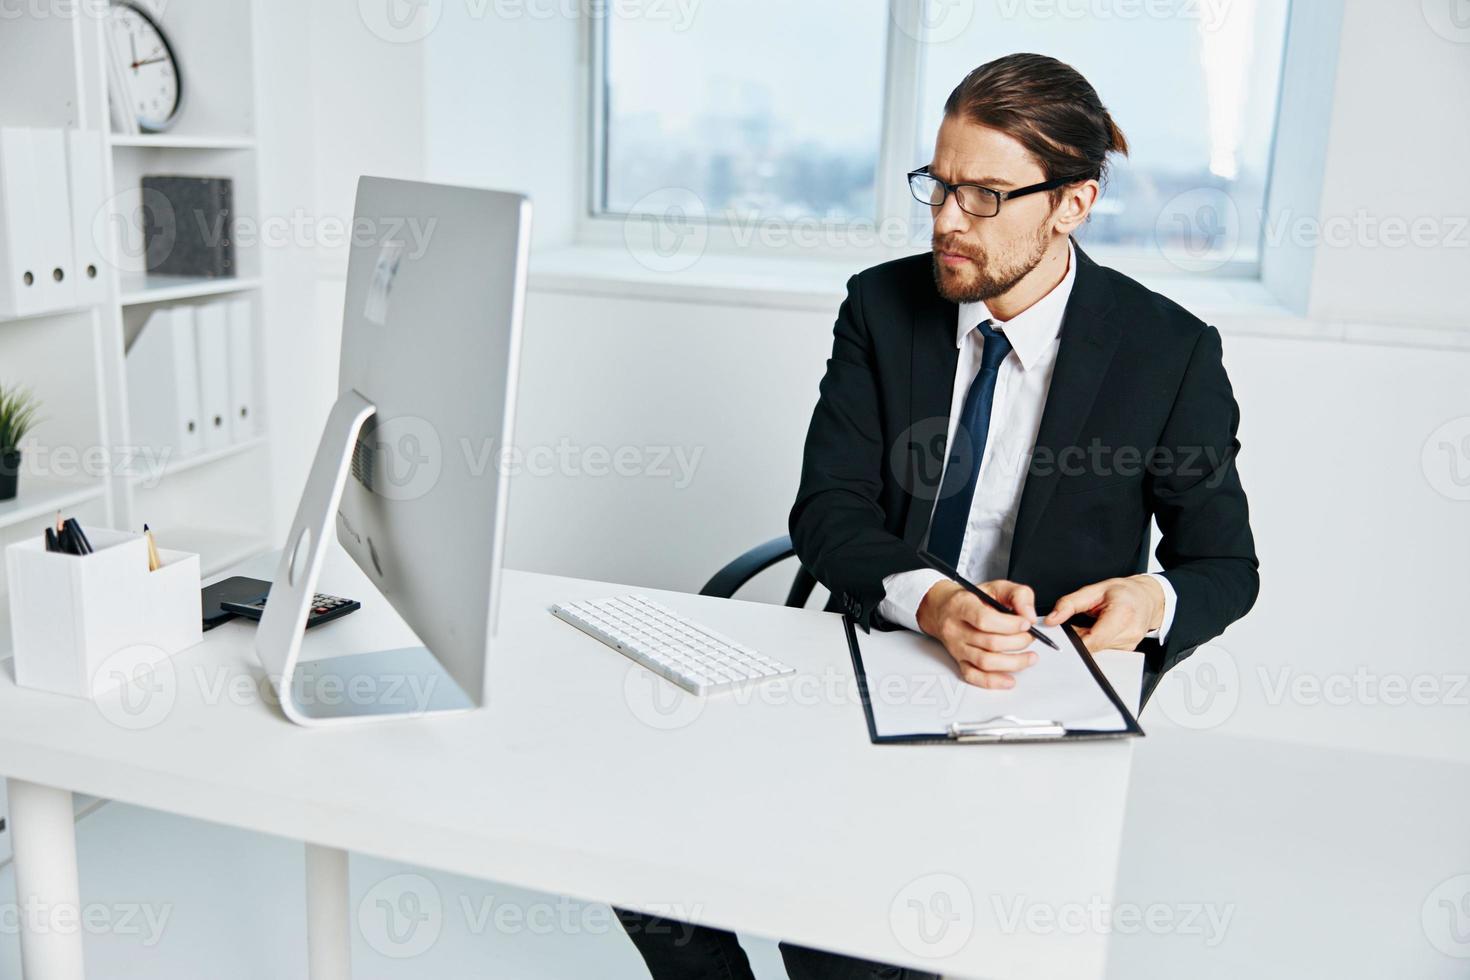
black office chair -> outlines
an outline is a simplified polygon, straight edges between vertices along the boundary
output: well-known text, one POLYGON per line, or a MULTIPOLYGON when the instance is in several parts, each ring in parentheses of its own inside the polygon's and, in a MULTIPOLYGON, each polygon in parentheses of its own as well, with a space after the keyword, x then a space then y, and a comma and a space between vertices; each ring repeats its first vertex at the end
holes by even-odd
MULTIPOLYGON (((790 535, 783 535, 750 549, 720 569, 700 590, 701 595, 727 599, 761 572, 795 555, 790 535)), ((817 583, 816 579, 803 566, 799 565, 784 604, 789 607, 805 607, 817 583)))

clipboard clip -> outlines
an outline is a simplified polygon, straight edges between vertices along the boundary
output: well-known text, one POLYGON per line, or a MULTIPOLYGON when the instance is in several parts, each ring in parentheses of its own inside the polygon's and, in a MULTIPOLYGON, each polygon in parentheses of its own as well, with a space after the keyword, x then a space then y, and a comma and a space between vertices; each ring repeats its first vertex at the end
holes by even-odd
POLYGON ((980 721, 951 723, 948 733, 949 738, 958 741, 1003 741, 1013 739, 1025 739, 1059 737, 1066 735, 1066 728, 1057 721, 1023 719, 1013 715, 1001 715, 980 721))

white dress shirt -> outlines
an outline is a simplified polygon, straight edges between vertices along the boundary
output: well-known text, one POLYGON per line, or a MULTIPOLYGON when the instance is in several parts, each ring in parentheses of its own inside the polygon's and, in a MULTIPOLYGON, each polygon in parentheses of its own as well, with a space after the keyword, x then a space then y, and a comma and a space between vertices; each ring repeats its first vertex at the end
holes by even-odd
MULTIPOLYGON (((987 320, 1010 341, 1012 349, 999 366, 987 437, 977 483, 956 567, 965 578, 977 583, 1006 577, 1018 509, 1059 349, 1062 320, 1075 281, 1076 253, 1069 242, 1067 271, 1061 283, 1031 306, 1003 324, 992 316, 983 302, 963 303, 959 307, 956 341, 959 350, 948 425, 947 446, 952 443, 968 389, 980 370, 984 338, 976 327, 987 320)), ((924 595, 945 576, 927 568, 887 576, 883 581, 885 596, 877 610, 887 621, 918 631, 917 612, 924 595)), ((1177 597, 1171 585, 1162 575, 1156 575, 1165 594, 1162 628, 1147 635, 1165 638, 1171 625, 1177 597)))

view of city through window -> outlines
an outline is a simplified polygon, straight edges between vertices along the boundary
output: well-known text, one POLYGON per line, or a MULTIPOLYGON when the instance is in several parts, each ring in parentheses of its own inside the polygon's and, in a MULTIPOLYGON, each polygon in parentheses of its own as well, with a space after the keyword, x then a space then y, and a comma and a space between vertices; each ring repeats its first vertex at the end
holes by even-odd
MULTIPOLYGON (((904 182, 903 172, 878 174, 887 31, 908 28, 891 22, 886 0, 804 0, 799 5, 765 0, 703 0, 686 22, 611 18, 607 22, 603 206, 612 215, 655 211, 661 191, 687 189, 707 220, 819 220, 834 223, 872 222, 877 215, 876 181, 904 182), (669 84, 671 78, 702 79, 698 84, 669 84)), ((929 21, 921 35, 923 72, 918 82, 919 142, 907 167, 928 163, 945 98, 971 68, 1007 52, 1036 50, 1070 63, 1090 80, 1130 141, 1131 156, 1116 162, 1104 196, 1080 239, 1087 243, 1138 249, 1162 248, 1206 271, 1230 261, 1255 261, 1260 238, 1286 26, 1287 0, 1235 0, 1230 3, 1072 4, 1050 0, 998 0, 994 3, 930 0, 948 5, 950 21, 929 21)), ((927 213, 918 205, 911 214, 914 245, 927 241, 927 213)))
POLYGON ((888 14, 886 0, 807 0, 794 4, 773 0, 705 1, 683 31, 666 21, 609 19, 607 53, 606 207, 614 213, 637 212, 639 200, 666 187, 694 190, 713 219, 732 215, 872 220, 875 210, 874 180, 880 137, 888 14), (670 77, 701 80, 687 85, 669 85, 670 77), (810 41, 822 37, 820 49, 810 41))

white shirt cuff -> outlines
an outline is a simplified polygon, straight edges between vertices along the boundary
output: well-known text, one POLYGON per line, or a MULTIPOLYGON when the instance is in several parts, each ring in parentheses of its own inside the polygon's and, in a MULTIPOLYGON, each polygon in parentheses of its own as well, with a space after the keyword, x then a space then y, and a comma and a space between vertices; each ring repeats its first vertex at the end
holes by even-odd
POLYGON ((1164 597, 1164 608, 1160 628, 1147 634, 1146 638, 1156 638, 1161 642, 1165 641, 1171 628, 1177 603, 1177 595, 1172 585, 1166 577, 1160 573, 1150 573, 1152 577, 1157 579, 1162 589, 1164 597))
POLYGON ((885 577, 882 583, 886 594, 877 611, 885 620, 913 631, 920 632, 917 622, 917 611, 928 591, 938 582, 944 580, 944 576, 936 571, 925 568, 896 574, 885 577))

